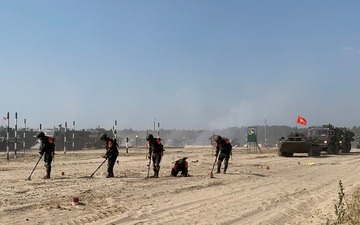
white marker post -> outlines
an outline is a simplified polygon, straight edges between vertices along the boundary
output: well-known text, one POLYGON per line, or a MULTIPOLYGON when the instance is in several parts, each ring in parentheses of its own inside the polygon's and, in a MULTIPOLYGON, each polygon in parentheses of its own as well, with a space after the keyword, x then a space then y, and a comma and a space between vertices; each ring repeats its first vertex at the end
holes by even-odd
POLYGON ((160 138, 160 123, 158 123, 158 130, 157 135, 158 133, 158 138, 160 138))
POLYGON ((75 144, 75 121, 73 121, 73 128, 72 143, 72 148, 74 154, 75 144))
POLYGON ((18 158, 17 157, 17 112, 15 112, 15 133, 14 137, 15 135, 14 140, 14 159, 18 158))
POLYGON ((65 122, 64 138, 64 154, 66 154, 66 145, 67 139, 66 141, 67 131, 67 122, 65 122))
POLYGON ((7 159, 8 161, 9 159, 9 112, 7 112, 7 134, 6 145, 7 159))
POLYGON ((25 155, 25 148, 26 140, 25 142, 26 134, 26 119, 24 119, 24 126, 23 141, 23 149, 25 155))
POLYGON ((117 139, 117 120, 115 120, 115 125, 113 129, 113 134, 115 139, 117 139))

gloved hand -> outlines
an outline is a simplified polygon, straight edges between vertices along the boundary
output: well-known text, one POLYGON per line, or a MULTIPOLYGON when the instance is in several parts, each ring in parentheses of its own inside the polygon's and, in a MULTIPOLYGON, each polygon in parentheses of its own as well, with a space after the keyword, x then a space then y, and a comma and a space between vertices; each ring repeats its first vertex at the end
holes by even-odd
POLYGON ((216 154, 213 156, 217 157, 219 155, 216 154))
POLYGON ((43 154, 39 152, 38 155, 39 153, 39 157, 40 159, 43 155, 43 154))
POLYGON ((106 154, 101 157, 106 159, 107 158, 106 154))

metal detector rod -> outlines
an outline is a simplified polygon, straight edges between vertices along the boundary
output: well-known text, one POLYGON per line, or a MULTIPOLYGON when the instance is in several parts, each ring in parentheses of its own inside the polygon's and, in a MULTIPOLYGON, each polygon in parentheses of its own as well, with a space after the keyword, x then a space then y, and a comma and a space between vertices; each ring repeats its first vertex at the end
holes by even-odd
POLYGON ((100 168, 107 160, 107 157, 99 166, 91 175, 90 177, 94 177, 93 176, 100 168))
POLYGON ((218 156, 217 155, 213 164, 213 166, 211 172, 211 177, 213 174, 213 170, 217 161, 219 155, 221 154, 218 154, 218 156))
POLYGON ((33 173, 41 159, 43 155, 42 154, 40 158, 39 156, 39 159, 36 164, 31 173, 28 179, 29 180, 30 180, 33 173))

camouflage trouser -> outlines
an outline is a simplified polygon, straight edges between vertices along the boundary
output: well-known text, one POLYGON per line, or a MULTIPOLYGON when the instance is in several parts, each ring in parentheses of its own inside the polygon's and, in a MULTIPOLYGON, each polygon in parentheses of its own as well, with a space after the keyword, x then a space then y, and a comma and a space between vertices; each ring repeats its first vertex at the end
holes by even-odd
POLYGON ((154 175, 157 176, 158 176, 160 169, 160 164, 162 156, 159 154, 154 155, 152 157, 153 165, 154 175))
POLYGON ((118 155, 112 155, 114 156, 110 156, 108 159, 107 169, 108 175, 108 176, 113 177, 114 175, 113 169, 116 162, 117 156, 118 155))
POLYGON ((221 153, 218 159, 218 172, 220 172, 222 161, 224 161, 224 171, 225 173, 228 167, 228 164, 230 156, 230 154, 222 153, 221 153))
POLYGON ((44 165, 46 169, 46 175, 50 177, 51 169, 51 165, 53 158, 51 154, 45 153, 44 155, 44 159, 45 165, 44 165))

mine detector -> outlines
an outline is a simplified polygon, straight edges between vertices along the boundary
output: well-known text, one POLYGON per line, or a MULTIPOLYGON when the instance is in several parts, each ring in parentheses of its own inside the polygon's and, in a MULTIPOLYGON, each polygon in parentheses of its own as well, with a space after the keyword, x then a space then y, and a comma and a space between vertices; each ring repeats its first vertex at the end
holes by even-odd
POLYGON ((310 156, 320 156, 321 150, 319 146, 319 144, 308 138, 305 134, 296 132, 294 133, 292 132, 288 134, 287 138, 283 137, 279 138, 278 141, 278 156, 293 157, 294 152, 295 153, 307 153, 309 157, 310 156))
POLYGON ((315 142, 319 144, 321 151, 325 151, 329 154, 339 154, 339 151, 342 151, 342 153, 349 153, 351 150, 351 141, 354 141, 353 136, 354 138, 354 133, 345 128, 338 128, 330 124, 326 125, 309 127, 307 136, 315 142))

